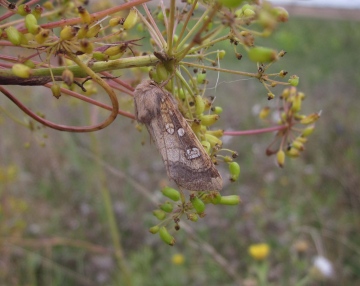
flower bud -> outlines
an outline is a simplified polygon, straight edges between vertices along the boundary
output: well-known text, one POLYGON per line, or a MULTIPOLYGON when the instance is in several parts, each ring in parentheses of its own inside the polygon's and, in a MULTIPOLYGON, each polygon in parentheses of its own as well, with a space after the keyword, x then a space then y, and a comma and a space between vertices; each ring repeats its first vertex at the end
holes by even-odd
POLYGON ((292 75, 288 81, 288 83, 292 86, 296 87, 299 83, 299 77, 295 75, 293 75, 293 77, 292 75))
POLYGON ((209 153, 210 155, 211 147, 211 146, 209 142, 207 141, 201 141, 201 143, 208 155, 209 153))
POLYGON ((222 145, 222 141, 218 138, 210 134, 205 133, 205 136, 204 134, 206 141, 208 141, 210 143, 211 147, 219 146, 220 148, 222 145))
POLYGON ((110 19, 109 22, 109 26, 114 27, 118 25, 122 25, 124 23, 125 19, 122 17, 114 17, 110 19))
POLYGON ((300 151, 292 147, 289 147, 291 148, 287 150, 286 153, 287 156, 292 158, 296 158, 300 156, 300 151))
POLYGON ((270 91, 267 95, 267 99, 270 100, 274 99, 275 97, 275 95, 271 92, 270 91))
POLYGON ((307 116, 301 120, 300 121, 301 124, 306 124, 304 125, 311 124, 312 124, 317 121, 320 117, 320 113, 314 113, 312 114, 311 114, 307 116))
POLYGON ((240 174, 240 165, 236 162, 230 162, 228 168, 229 166, 230 177, 231 175, 230 180, 233 182, 235 182, 238 178, 240 174))
POLYGON ((68 40, 70 40, 75 37, 75 36, 77 32, 77 31, 74 27, 70 26, 67 26, 63 27, 63 28, 60 33, 60 38, 65 41, 68 40))
POLYGON ((297 136, 299 137, 296 137, 294 141, 297 141, 302 143, 302 144, 306 143, 308 139, 307 138, 302 136, 297 136))
POLYGON ((215 114, 219 114, 218 115, 222 113, 223 111, 222 107, 218 106, 215 106, 211 108, 211 111, 215 113, 215 114))
POLYGON ((131 9, 129 13, 124 22, 123 26, 124 30, 128 30, 132 28, 136 23, 138 19, 138 17, 137 13, 135 9, 131 9))
POLYGON ((200 84, 204 84, 206 81, 206 73, 202 72, 203 73, 198 73, 196 77, 197 83, 200 84))
POLYGON ((241 202, 240 197, 241 196, 235 195, 231 195, 227 196, 221 196, 221 198, 219 204, 226 205, 237 205, 241 202))
POLYGON ((32 13, 36 18, 38 21, 41 17, 41 15, 43 11, 43 8, 38 4, 37 4, 32 11, 32 13))
POLYGON ((156 225, 157 226, 150 227, 149 231, 150 233, 155 234, 160 230, 160 227, 156 225))
POLYGON ((93 52, 92 56, 95 60, 100 61, 108 61, 109 58, 110 57, 101 52, 93 52))
POLYGON ((221 50, 219 51, 218 51, 217 55, 217 59, 220 60, 224 58, 226 54, 226 51, 225 50, 221 50))
MULTIPOLYGON (((296 138, 295 138, 291 144, 291 146, 295 148, 300 151, 304 151, 305 149, 304 145, 302 141, 304 140, 300 139, 297 139, 302 137, 298 137, 296 138)), ((305 137, 304 139, 306 139, 305 137)))
POLYGON ((194 195, 190 196, 190 199, 191 203, 193 206, 195 210, 198 214, 200 214, 204 213, 205 209, 205 205, 203 201, 201 199, 194 195))
POLYGON ((62 74, 62 79, 64 82, 64 83, 70 87, 73 83, 74 79, 74 75, 73 72, 68 69, 65 69, 62 74))
POLYGON ((160 227, 159 231, 159 235, 162 240, 166 243, 172 246, 175 244, 175 238, 172 236, 170 234, 166 228, 166 227, 162 226, 164 227, 160 227))
POLYGON ((281 96, 282 98, 287 99, 289 97, 290 93, 290 89, 289 88, 285 88, 282 93, 281 96))
POLYGON ((199 217, 197 214, 193 213, 188 213, 187 216, 187 218, 191 221, 195 222, 198 221, 199 217))
POLYGON ((313 125, 306 127, 303 131, 301 135, 301 136, 306 137, 307 137, 312 134, 315 128, 315 126, 313 125))
POLYGON ((49 11, 54 9, 53 3, 51 1, 48 1, 44 2, 42 6, 47 10, 49 11))
POLYGON ((212 102, 209 98, 203 97, 203 98, 205 105, 205 111, 207 111, 211 108, 212 104, 212 102))
POLYGON ((26 16, 27 14, 31 13, 31 7, 30 9, 29 5, 25 4, 21 4, 18 6, 17 13, 22 16, 26 16))
POLYGON ((163 15, 162 11, 158 11, 160 12, 157 14, 157 20, 161 21, 162 23, 164 20, 164 13, 163 15))
POLYGON ((35 41, 39 44, 43 44, 46 40, 47 39, 48 39, 50 32, 51 31, 47 29, 43 29, 41 27, 39 33, 35 35, 35 41))
POLYGON ((277 52, 274 50, 269 48, 263 47, 257 46, 259 47, 254 47, 249 49, 248 53, 249 59, 255 62, 260 62, 262 63, 271 62, 277 59, 277 52))
POLYGON ((13 44, 17 46, 21 44, 22 42, 23 34, 18 31, 15 27, 11 26, 9 26, 9 27, 5 29, 5 31, 7 35, 9 41, 13 44))
POLYGON ((61 95, 61 90, 60 85, 59 85, 56 83, 54 83, 51 87, 51 89, 53 96, 57 98, 58 99, 61 95))
POLYGON ((14 75, 19 77, 22 78, 29 78, 31 75, 31 68, 23 64, 14 64, 12 67, 12 71, 14 75))
POLYGON ((256 15, 255 11, 251 9, 246 9, 243 11, 243 15, 246 17, 251 17, 255 15, 256 15))
POLYGON ((92 22, 92 18, 90 14, 83 6, 79 6, 78 8, 78 12, 83 23, 84 23, 88 24, 92 22))
POLYGON ((40 27, 37 23, 37 21, 36 17, 32 14, 27 14, 25 18, 25 25, 29 32, 34 35, 38 34, 39 30, 40 32, 40 27))
POLYGON ((288 14, 287 10, 282 7, 275 7, 272 12, 275 14, 276 18, 277 21, 280 22, 287 22, 289 18, 289 14, 288 14))
POLYGON ((219 138, 223 136, 224 132, 224 130, 222 129, 218 129, 216 130, 207 130, 206 133, 214 136, 219 138))
POLYGON ((297 112, 300 111, 302 103, 301 97, 297 95, 296 95, 292 103, 291 109, 293 112, 297 112))
POLYGON ((199 116, 199 118, 201 121, 201 125, 208 126, 210 126, 214 124, 220 117, 218 114, 211 114, 209 115, 203 115, 199 116))
POLYGON ((111 45, 107 46, 106 50, 104 50, 104 54, 105 54, 109 56, 113 56, 119 54, 121 52, 120 47, 120 45, 110 46, 111 45))
POLYGON ((160 63, 156 65, 156 72, 158 80, 160 80, 160 82, 165 81, 168 77, 168 70, 167 72, 166 68, 163 63, 160 63))
POLYGON ((157 209, 153 211, 153 215, 158 219, 160 220, 164 220, 166 218, 166 214, 163 210, 157 209))
POLYGON ((229 163, 233 162, 233 158, 229 156, 225 156, 224 158, 223 156, 223 159, 225 163, 229 163))
POLYGON ((267 107, 262 108, 259 114, 259 118, 262 119, 263 119, 267 118, 270 113, 270 107, 267 106, 267 107))
POLYGON ((221 201, 221 197, 222 197, 220 193, 217 191, 212 192, 210 193, 211 199, 211 203, 215 205, 220 203, 221 201))
POLYGON ((91 38, 96 37, 101 29, 101 25, 100 24, 96 24, 96 25, 91 26, 86 34, 87 39, 88 38, 91 38))
POLYGON ((78 31, 77 33, 77 37, 78 39, 82 39, 86 37, 89 30, 89 25, 82 25, 78 31))
POLYGON ((280 168, 281 166, 281 169, 284 165, 285 161, 285 153, 281 148, 277 153, 277 162, 280 168))
POLYGON ((164 212, 171 213, 173 210, 173 204, 169 202, 166 202, 160 205, 160 209, 164 211, 164 212))
POLYGON ((218 0, 219 3, 228 8, 235 8, 242 4, 242 2, 245 0, 218 0))
POLYGON ((26 60, 23 64, 29 67, 30 68, 35 68, 36 67, 35 63, 31 60, 27 59, 29 60, 26 60))
POLYGON ((283 78, 289 73, 286 71, 282 70, 279 72, 279 76, 282 78, 283 78))
MULTIPOLYGON (((91 54, 93 51, 93 43, 90 42, 86 39, 82 39, 80 42, 80 49, 83 53, 87 54, 91 54)), ((105 57, 107 56, 105 55, 104 55, 105 57)))
POLYGON ((202 96, 200 95, 196 95, 195 98, 195 114, 199 116, 200 115, 204 112, 205 108, 205 104, 202 96))
POLYGON ((163 195, 174 201, 179 201, 180 199, 180 192, 177 190, 170 187, 164 187, 161 191, 163 195))

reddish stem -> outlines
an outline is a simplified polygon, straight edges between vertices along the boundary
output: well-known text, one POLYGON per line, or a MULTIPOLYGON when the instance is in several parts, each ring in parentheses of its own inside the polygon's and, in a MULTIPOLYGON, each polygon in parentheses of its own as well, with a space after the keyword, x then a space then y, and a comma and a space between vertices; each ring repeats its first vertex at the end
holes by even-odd
MULTIPOLYGON (((100 107, 108 110, 112 111, 112 106, 105 104, 104 104, 89 97, 85 96, 73 91, 69 90, 70 89, 61 88, 61 92, 84 101, 100 107)), ((125 112, 127 111, 118 110, 118 114, 129 118, 135 120, 135 116, 131 113, 125 112)), ((50 88, 53 85, 49 83, 48 83, 43 86, 45 86, 50 88)))
MULTIPOLYGON (((121 5, 116 6, 102 11, 90 14, 93 20, 97 20, 103 18, 119 11, 125 10, 149 1, 151 0, 136 0, 134 1, 128 2, 121 5)), ((46 29, 50 29, 61 26, 78 24, 82 22, 81 18, 74 18, 72 19, 65 19, 58 21, 41 25, 42 28, 46 29)))
POLYGON ((288 126, 286 125, 279 125, 281 126, 276 126, 265 128, 252 130, 240 131, 226 131, 224 132, 224 136, 236 136, 251 135, 260 134, 264 133, 277 131, 282 130, 288 128, 288 126))
MULTIPOLYGON (((0 17, 0 22, 10 17, 15 14, 16 14, 16 12, 10 11, 8 11, 8 12, 4 14, 1 16, 0 17)), ((25 4, 29 6, 35 3, 39 2, 39 0, 33 0, 28 2, 25 4)))
MULTIPOLYGON (((35 120, 43 124, 44 125, 54 129, 62 131, 75 132, 90 132, 102 129, 104 127, 104 122, 108 121, 108 119, 107 119, 102 123, 97 125, 78 127, 56 124, 39 116, 30 110, 25 106, 14 96, 7 90, 4 87, 0 86, 0 91, 18 106, 22 111, 35 120)), ((112 110, 111 106, 109 110, 112 110)))

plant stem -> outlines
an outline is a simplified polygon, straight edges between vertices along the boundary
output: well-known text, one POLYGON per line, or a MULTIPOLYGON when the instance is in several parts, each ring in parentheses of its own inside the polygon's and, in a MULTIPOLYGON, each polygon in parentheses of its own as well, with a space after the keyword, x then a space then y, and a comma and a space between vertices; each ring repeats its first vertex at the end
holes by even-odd
POLYGON ((257 73, 251 73, 239 71, 224 69, 216 67, 200 65, 200 64, 193 63, 181 61, 180 64, 191 67, 195 67, 201 69, 211 70, 221 72, 229 73, 239 75, 256 78, 259 78, 259 74, 257 73))
POLYGON ((277 131, 282 130, 287 128, 287 126, 285 125, 279 125, 281 126, 276 126, 265 128, 252 130, 240 131, 226 131, 222 134, 225 136, 236 136, 251 135, 260 134, 264 133, 277 131))
MULTIPOLYGON (((203 21, 204 19, 210 11, 212 9, 209 7, 203 14, 198 21, 191 29, 187 34, 182 40, 177 47, 177 50, 181 49, 186 43, 188 40, 195 32, 198 27, 203 24, 203 21)), ((183 53, 183 51, 178 52, 181 53, 183 53)))
MULTIPOLYGON (((153 55, 147 55, 145 56, 141 56, 131 57, 105 62, 97 62, 92 65, 91 70, 96 73, 100 73, 100 72, 131 68, 137 67, 154 66, 159 60, 153 55)), ((61 67, 56 67, 52 68, 52 72, 54 76, 61 76, 63 71, 66 69, 68 69, 74 73, 74 77, 87 77, 88 73, 84 69, 78 65, 71 65, 73 66, 61 67)), ((49 68, 41 68, 37 69, 32 69, 32 77, 49 76, 51 75, 49 68)), ((11 69, 0 69, 0 78, 11 78, 16 77, 19 81, 23 80, 21 78, 14 76, 14 75, 11 69)), ((87 68, 86 70, 90 68, 83 63, 87 68)), ((0 79, 5 82, 5 79, 0 79)))
POLYGON ((99 160, 95 160, 97 167, 97 175, 100 181, 100 190, 102 197, 108 223, 113 246, 115 250, 115 255, 118 266, 123 277, 122 282, 123 280, 124 285, 132 285, 132 277, 129 269, 126 264, 125 257, 123 249, 121 245, 121 236, 119 230, 117 226, 115 215, 113 209, 110 191, 107 185, 107 181, 103 166, 98 162, 101 162, 101 157, 102 157, 98 139, 96 134, 92 132, 91 136, 92 140, 91 148, 95 156, 99 160))
MULTIPOLYGON (((173 53, 172 51, 173 45, 173 34, 175 18, 175 11, 176 9, 175 4, 175 0, 171 0, 170 3, 170 12, 168 25, 167 34, 167 54, 171 57, 173 53)), ((166 16, 165 14, 164 17, 166 16)))

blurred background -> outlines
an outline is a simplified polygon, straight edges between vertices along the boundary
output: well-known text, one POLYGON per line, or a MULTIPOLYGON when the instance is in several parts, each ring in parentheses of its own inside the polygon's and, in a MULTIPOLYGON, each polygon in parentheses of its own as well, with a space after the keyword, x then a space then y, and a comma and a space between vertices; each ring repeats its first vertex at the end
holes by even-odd
MULTIPOLYGON (((167 246, 157 236, 149 233, 148 228, 157 223, 151 213, 160 197, 159 189, 167 182, 166 172, 160 157, 145 130, 139 133, 135 128, 135 122, 119 116, 114 123, 104 130, 89 134, 73 134, 56 131, 34 124, 33 132, 18 124, 30 120, 6 98, 0 95, 0 242, 0 285, 125 285, 126 265, 135 285, 258 285, 255 278, 266 272, 268 283, 262 285, 360 285, 360 124, 360 79, 359 75, 360 11, 353 7, 300 6, 304 1, 289 1, 290 22, 282 25, 273 37, 261 41, 270 47, 287 51, 287 55, 271 69, 275 72, 283 69, 300 77, 299 91, 305 92, 303 113, 323 112, 301 158, 294 160, 287 159, 284 170, 278 168, 273 157, 266 157, 265 150, 273 138, 273 134, 224 138, 224 147, 237 151, 242 172, 238 182, 230 184, 225 165, 219 167, 225 182, 224 195, 239 194, 243 202, 237 207, 207 206, 207 217, 194 224, 187 223, 176 235, 177 242, 174 247, 167 246), (271 249, 261 262, 248 253, 249 247, 263 243, 271 249), (4 114, 5 110, 21 122, 16 122, 4 114), (115 215, 113 224, 109 210, 112 206, 115 215)), ((208 73, 210 81, 208 95, 216 95, 216 103, 225 109, 217 126, 229 130, 244 130, 266 127, 253 111, 269 104, 265 90, 257 80, 220 74, 219 83, 214 90, 217 73, 208 73)), ((31 109, 46 114, 47 119, 66 124, 83 125, 98 122, 109 113, 64 95, 58 101, 53 99, 47 90, 40 87, 24 88, 12 87, 12 91, 31 109)), ((234 61, 232 49, 218 46, 228 51, 222 67, 255 72, 257 67, 246 60, 234 61)), ((120 104, 122 109, 133 110, 131 97, 122 97, 120 104)), ((100 94, 95 97, 105 102, 105 96, 100 94)), ((280 95, 281 89, 277 88, 275 93, 280 95)))

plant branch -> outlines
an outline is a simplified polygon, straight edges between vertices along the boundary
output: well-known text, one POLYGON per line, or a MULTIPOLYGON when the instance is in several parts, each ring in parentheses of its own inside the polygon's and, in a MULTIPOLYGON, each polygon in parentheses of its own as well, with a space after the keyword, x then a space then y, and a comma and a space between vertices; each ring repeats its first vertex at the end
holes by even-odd
POLYGON ((251 135, 260 134, 264 133, 277 131, 285 129, 289 127, 285 125, 279 125, 281 126, 276 126, 265 128, 252 130, 240 131, 226 131, 222 134, 225 136, 236 136, 251 135))
MULTIPOLYGON (((154 66, 159 60, 153 55, 147 55, 145 56, 141 56, 131 57, 105 62, 96 62, 91 65, 91 70, 96 73, 107 71, 137 67, 154 66)), ((0 69, 0 84, 3 85, 9 84, 10 81, 17 85, 43 85, 41 77, 50 76, 49 68, 41 68, 37 69, 32 69, 32 76, 26 79, 20 78, 14 75, 11 69, 0 69), (39 81, 39 84, 24 84, 25 82, 39 81)), ((73 72, 74 76, 80 78, 89 76, 80 65, 71 65, 73 66, 61 67, 56 67, 52 68, 52 72, 54 76, 61 76, 64 70, 68 69, 73 72)))

